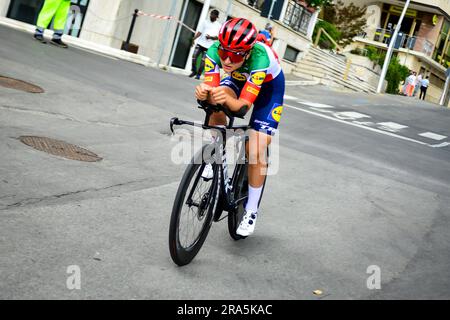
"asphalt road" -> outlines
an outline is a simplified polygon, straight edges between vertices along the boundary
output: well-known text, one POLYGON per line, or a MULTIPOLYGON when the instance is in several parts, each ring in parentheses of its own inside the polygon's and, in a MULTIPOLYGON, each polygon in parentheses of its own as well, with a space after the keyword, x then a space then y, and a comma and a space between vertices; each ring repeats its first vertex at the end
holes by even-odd
POLYGON ((169 135, 168 121, 172 117, 201 120, 204 114, 194 106, 193 90, 197 82, 184 76, 165 72, 71 48, 65 50, 36 42, 27 34, 0 27, 0 75, 28 81, 42 87, 46 93, 32 94, 0 87, 0 299, 11 299, 450 299, 450 293, 450 137, 450 110, 410 98, 341 92, 322 87, 288 87, 280 129, 278 173, 269 177, 255 234, 243 241, 235 242, 229 237, 225 222, 214 224, 200 253, 190 265, 180 268, 171 261, 168 250, 168 226, 172 204, 184 167, 172 161, 172 151, 178 142, 169 135), (103 160, 96 163, 72 161, 37 151, 21 143, 17 138, 24 135, 51 137, 81 146, 98 154, 103 160), (81 270, 81 290, 67 288, 68 267, 76 265, 81 270), (381 272, 381 289, 369 289, 367 283, 372 266, 381 272), (313 295, 313 290, 322 290, 322 296, 313 295))

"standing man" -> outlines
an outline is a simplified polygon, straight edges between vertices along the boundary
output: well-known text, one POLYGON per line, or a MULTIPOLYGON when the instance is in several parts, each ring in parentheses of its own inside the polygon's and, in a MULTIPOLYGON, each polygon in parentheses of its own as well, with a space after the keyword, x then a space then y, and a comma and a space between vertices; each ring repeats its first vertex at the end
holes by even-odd
POLYGON ((419 99, 425 100, 425 98, 428 86, 429 86, 429 76, 427 76, 425 80, 424 78, 421 82, 420 87, 421 85, 420 90, 421 91, 420 94, 419 99))
POLYGON ((265 29, 260 31, 258 34, 257 39, 257 41, 262 42, 271 47, 273 43, 274 39, 273 34, 273 26, 269 23, 268 22, 265 26, 265 29))
POLYGON ((195 35, 192 41, 194 43, 197 38, 201 38, 197 42, 192 58, 192 71, 189 77, 195 76, 196 79, 200 79, 200 77, 203 72, 205 61, 205 53, 218 38, 218 36, 221 26, 220 22, 217 20, 219 16, 219 11, 215 9, 211 11, 209 19, 205 20, 200 26, 199 30, 195 35), (200 55, 202 56, 202 61, 199 69, 197 71, 197 60, 200 55))
POLYGON ((37 22, 36 30, 34 36, 35 39, 45 43, 43 36, 44 31, 48 26, 53 18, 53 26, 54 32, 53 37, 50 43, 60 47, 67 48, 68 46, 61 40, 66 22, 71 3, 71 0, 45 0, 44 4, 39 14, 37 22))

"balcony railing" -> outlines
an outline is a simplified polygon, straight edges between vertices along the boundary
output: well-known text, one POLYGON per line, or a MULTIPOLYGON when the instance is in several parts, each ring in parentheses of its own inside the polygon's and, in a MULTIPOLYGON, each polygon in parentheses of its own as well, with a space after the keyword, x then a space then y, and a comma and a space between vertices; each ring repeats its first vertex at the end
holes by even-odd
POLYGON ((307 33, 310 22, 312 15, 313 14, 309 11, 302 5, 296 1, 291 0, 288 4, 284 18, 283 23, 287 25, 296 31, 306 35, 307 33))
MULTIPOLYGON (((427 39, 422 37, 410 36, 403 33, 399 33, 397 41, 400 48, 408 49, 414 51, 424 53, 426 56, 431 57, 435 48, 434 44, 427 39)), ((393 30, 389 30, 380 28, 376 28, 378 29, 358 34, 358 37, 363 38, 377 42, 383 43, 389 45, 393 34, 393 30), (372 39, 368 39, 370 33, 373 35, 372 39)))

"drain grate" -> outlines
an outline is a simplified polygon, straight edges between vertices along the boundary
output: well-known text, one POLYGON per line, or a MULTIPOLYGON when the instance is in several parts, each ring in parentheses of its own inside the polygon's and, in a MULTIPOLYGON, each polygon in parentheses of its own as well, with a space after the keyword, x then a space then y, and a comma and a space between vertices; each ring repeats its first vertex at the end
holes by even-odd
POLYGON ((40 87, 24 81, 11 78, 7 77, 0 76, 0 86, 12 89, 14 89, 30 93, 44 93, 44 90, 40 87))
POLYGON ((62 157, 73 160, 88 162, 97 162, 103 159, 92 152, 72 144, 67 143, 63 141, 53 139, 44 137, 28 136, 22 136, 18 138, 21 142, 35 149, 54 155, 62 157))

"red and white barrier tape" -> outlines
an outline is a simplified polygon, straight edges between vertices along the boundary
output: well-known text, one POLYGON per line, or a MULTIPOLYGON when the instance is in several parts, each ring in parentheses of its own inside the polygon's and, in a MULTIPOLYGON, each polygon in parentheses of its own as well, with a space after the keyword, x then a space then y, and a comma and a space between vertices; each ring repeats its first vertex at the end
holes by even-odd
POLYGON ((139 11, 137 14, 137 15, 142 16, 146 16, 158 19, 167 20, 174 20, 178 23, 182 25, 187 29, 193 33, 196 33, 196 31, 188 26, 182 22, 178 20, 172 16, 166 16, 154 14, 144 13, 146 12, 139 11))

